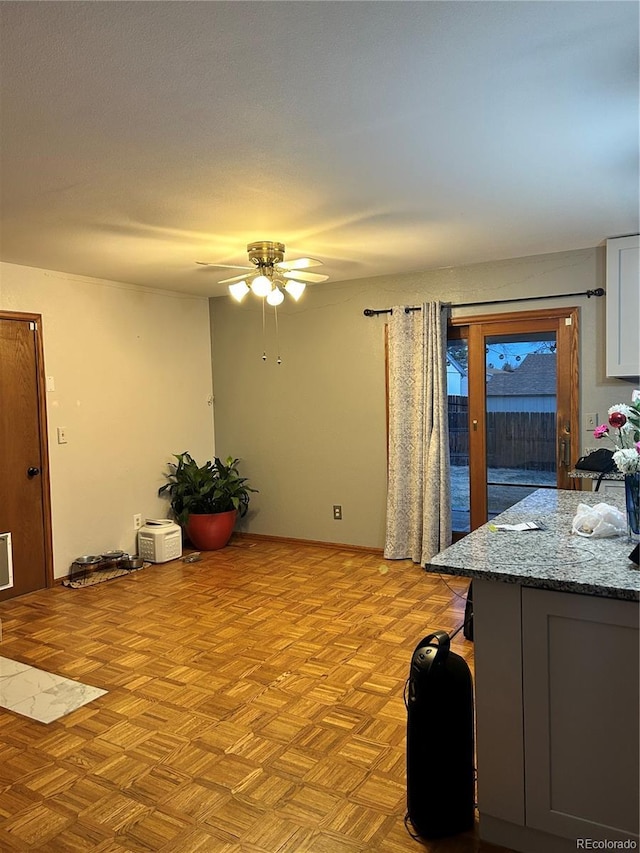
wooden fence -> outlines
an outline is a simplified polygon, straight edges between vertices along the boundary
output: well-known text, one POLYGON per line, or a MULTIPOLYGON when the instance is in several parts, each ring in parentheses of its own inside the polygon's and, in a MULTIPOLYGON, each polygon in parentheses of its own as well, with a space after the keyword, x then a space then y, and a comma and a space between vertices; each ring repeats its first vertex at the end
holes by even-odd
MULTIPOLYGON (((556 467, 556 415, 552 412, 490 412, 486 414, 487 468, 522 468, 526 470, 554 471, 556 467)), ((451 464, 464 466, 468 465, 469 444, 468 397, 448 396, 451 464)))

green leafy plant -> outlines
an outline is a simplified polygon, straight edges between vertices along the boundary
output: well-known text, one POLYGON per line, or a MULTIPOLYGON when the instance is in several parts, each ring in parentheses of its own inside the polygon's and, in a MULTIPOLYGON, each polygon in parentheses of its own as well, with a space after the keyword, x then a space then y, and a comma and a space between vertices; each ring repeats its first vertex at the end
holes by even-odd
POLYGON ((171 510, 178 523, 184 526, 190 514, 212 514, 236 510, 242 518, 247 512, 251 492, 258 491, 247 486, 247 478, 240 476, 237 466, 239 462, 238 458, 229 457, 224 461, 217 457, 200 467, 188 452, 173 455, 177 463, 169 463, 170 472, 166 476, 168 482, 159 489, 158 495, 167 494, 170 498, 171 510))

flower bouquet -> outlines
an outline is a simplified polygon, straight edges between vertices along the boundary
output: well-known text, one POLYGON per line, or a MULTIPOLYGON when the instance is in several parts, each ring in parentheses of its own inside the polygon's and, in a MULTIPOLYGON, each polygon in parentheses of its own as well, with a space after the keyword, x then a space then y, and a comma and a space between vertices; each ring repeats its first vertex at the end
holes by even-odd
POLYGON ((598 426, 593 432, 595 439, 609 438, 616 448, 613 454, 613 460, 618 470, 625 475, 625 496, 626 500, 629 540, 635 542, 640 541, 640 396, 636 391, 631 405, 617 404, 608 409, 608 423, 598 426))

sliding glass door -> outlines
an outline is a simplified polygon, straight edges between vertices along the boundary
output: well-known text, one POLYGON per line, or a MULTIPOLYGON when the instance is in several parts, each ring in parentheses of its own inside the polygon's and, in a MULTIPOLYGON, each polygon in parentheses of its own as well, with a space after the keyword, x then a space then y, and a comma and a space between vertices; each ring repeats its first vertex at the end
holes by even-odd
POLYGON ((544 311, 485 316, 452 321, 449 334, 447 374, 448 382, 452 507, 453 536, 460 536, 492 518, 538 488, 568 488, 572 454, 571 438, 577 431, 577 309, 552 309, 544 311))

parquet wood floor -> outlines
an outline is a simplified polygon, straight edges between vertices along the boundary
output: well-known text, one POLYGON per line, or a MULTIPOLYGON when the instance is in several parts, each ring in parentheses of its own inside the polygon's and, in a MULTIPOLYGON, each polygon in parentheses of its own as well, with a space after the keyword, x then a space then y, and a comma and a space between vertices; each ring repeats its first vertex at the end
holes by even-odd
MULTIPOLYGON (((403 690, 413 647, 425 633, 436 628, 452 631, 463 620, 465 579, 431 577, 409 562, 386 562, 376 555, 344 549, 241 538, 195 563, 171 562, 96 586, 74 590, 60 586, 0 603, 4 656, 108 690, 107 695, 46 726, 0 709, 0 851, 128 853, 402 853, 427 849, 431 853, 485 853, 499 849, 480 844, 473 833, 424 845, 410 838, 405 828, 405 712, 403 690)), ((473 647, 459 633, 452 646, 472 664, 473 647)))

